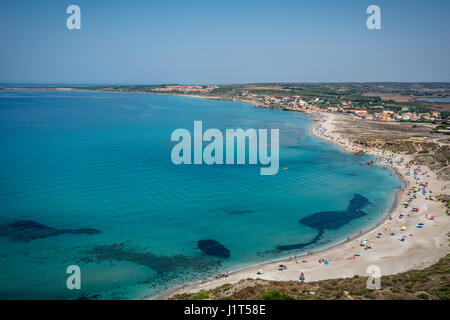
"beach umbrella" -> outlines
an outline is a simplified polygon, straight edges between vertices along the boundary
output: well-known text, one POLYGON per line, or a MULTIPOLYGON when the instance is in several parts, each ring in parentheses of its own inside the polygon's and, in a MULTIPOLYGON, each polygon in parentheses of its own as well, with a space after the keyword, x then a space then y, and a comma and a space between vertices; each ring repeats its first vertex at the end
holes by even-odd
POLYGON ((308 259, 307 258, 303 258, 302 261, 304 262, 308 262, 308 259))
POLYGON ((404 226, 400 229, 402 230, 406 230, 406 227, 404 226))
POLYGON ((419 223, 418 225, 423 226, 424 224, 423 223, 419 223))

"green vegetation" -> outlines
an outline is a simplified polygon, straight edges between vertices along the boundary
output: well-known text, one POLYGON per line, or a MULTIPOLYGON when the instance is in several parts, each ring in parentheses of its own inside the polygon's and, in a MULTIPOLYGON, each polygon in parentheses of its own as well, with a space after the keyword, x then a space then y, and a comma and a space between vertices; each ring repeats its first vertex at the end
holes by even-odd
POLYGON ((450 111, 442 111, 441 114, 442 119, 445 119, 443 120, 450 118, 450 111))
POLYGON ((264 300, 293 300, 295 299, 290 296, 285 294, 281 294, 279 291, 273 290, 268 290, 261 295, 261 299, 264 300))
POLYGON ((198 294, 192 297, 192 300, 201 300, 208 299, 209 297, 209 296, 208 292, 202 291, 201 290, 198 294))
POLYGON ((282 281, 270 281, 258 279, 250 279, 242 280, 236 284, 228 284, 208 291, 192 294, 175 295, 170 299, 179 299, 188 300, 201 298, 206 299, 259 300, 290 300, 295 299, 299 300, 314 299, 322 300, 337 299, 369 300, 392 299, 405 300, 409 299, 418 300, 450 300, 450 254, 438 260, 439 262, 423 270, 414 270, 399 274, 381 277, 381 290, 367 289, 367 277, 355 276, 351 278, 324 280, 316 282, 282 281))
POLYGON ((450 215, 450 195, 442 194, 440 195, 439 195, 437 199, 442 202, 446 205, 446 211, 447 215, 450 215))

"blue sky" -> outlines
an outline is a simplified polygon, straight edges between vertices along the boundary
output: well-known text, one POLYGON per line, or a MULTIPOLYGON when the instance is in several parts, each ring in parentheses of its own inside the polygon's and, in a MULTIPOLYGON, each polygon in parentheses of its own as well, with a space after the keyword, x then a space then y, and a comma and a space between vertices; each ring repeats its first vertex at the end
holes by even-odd
POLYGON ((0 82, 97 83, 203 83, 300 82, 378 81, 450 81, 450 0, 391 0, 387 1, 341 0, 276 1, 254 0, 163 1, 73 0, 1 0, 0 5, 0 82), (366 25, 366 8, 372 4, 380 5, 382 18, 382 30, 367 30, 366 25), (66 25, 66 7, 75 3, 81 7, 81 30, 67 30, 66 25))

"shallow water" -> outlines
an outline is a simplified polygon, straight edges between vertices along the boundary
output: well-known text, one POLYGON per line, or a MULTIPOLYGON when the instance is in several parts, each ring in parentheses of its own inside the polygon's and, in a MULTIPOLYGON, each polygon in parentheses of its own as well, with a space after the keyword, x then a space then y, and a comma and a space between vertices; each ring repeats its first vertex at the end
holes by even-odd
POLYGON ((63 299, 90 298, 140 298, 154 294, 173 286, 249 265, 331 245, 370 226, 388 210, 400 182, 391 170, 380 166, 361 166, 360 162, 372 160, 371 156, 349 155, 330 143, 309 134, 311 118, 304 114, 256 108, 244 103, 159 95, 112 93, 39 91, 0 91, 0 283, 0 298, 59 298, 63 299), (170 159, 172 131, 177 128, 193 129, 193 120, 203 120, 203 128, 280 128, 280 172, 273 176, 261 176, 259 165, 174 165, 170 159), (73 263, 81 268, 82 290, 67 290, 65 269, 73 263), (351 201, 356 195, 364 196, 363 216, 359 211, 352 215, 351 201), (321 228, 318 222, 324 212, 332 212, 335 224, 328 222, 321 228), (294 250, 278 250, 277 243, 284 245, 308 243, 306 247, 294 250), (201 250, 198 245, 200 240, 213 240, 214 247, 201 250), (345 213, 340 220, 339 212, 345 213))

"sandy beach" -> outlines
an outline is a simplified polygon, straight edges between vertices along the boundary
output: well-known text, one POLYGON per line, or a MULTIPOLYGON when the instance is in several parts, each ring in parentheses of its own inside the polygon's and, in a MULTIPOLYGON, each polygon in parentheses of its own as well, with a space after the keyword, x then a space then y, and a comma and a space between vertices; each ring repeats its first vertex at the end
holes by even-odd
POLYGON ((336 144, 353 153, 364 152, 376 156, 379 163, 393 168, 405 184, 403 189, 398 192, 396 205, 383 221, 374 222, 374 228, 350 240, 342 239, 343 242, 328 249, 305 256, 294 256, 289 259, 252 266, 229 274, 229 276, 217 279, 209 279, 165 292, 152 299, 166 298, 172 295, 211 289, 229 283, 235 283, 248 278, 281 281, 298 281, 301 271, 305 276, 305 281, 315 281, 327 279, 352 277, 355 275, 368 276, 367 267, 374 265, 380 268, 381 276, 394 274, 414 269, 422 269, 438 261, 440 257, 449 253, 448 236, 450 221, 444 203, 436 200, 436 196, 446 192, 448 181, 438 179, 435 173, 425 166, 409 165, 411 158, 379 150, 364 149, 350 142, 336 132, 335 119, 338 115, 327 113, 319 113, 311 115, 316 120, 311 129, 313 134, 336 144), (285 270, 279 271, 279 264, 287 266, 285 270), (318 261, 322 259, 326 260, 327 264, 318 261))

